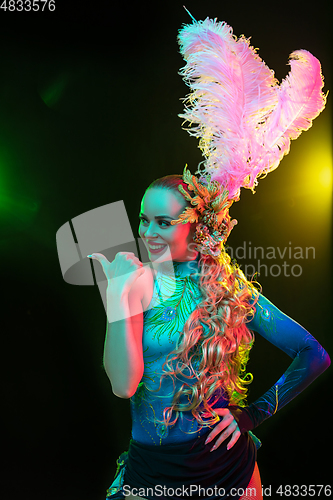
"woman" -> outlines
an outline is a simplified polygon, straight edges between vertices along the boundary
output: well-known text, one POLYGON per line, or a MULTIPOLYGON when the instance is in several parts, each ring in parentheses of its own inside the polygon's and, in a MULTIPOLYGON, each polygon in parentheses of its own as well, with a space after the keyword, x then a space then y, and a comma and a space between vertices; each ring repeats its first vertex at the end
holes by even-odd
POLYGON ((108 279, 107 301, 109 322, 104 355, 104 364, 115 394, 120 397, 131 398, 132 421, 132 439, 127 460, 109 490, 108 498, 138 497, 154 498, 151 488, 155 487, 155 498, 160 497, 158 487, 181 493, 182 488, 205 488, 208 498, 209 488, 219 488, 218 498, 223 498, 223 491, 243 500, 251 493, 251 498, 261 499, 261 482, 256 460, 255 437, 247 432, 281 408, 329 366, 330 361, 326 352, 306 330, 281 312, 254 288, 236 265, 232 264, 223 247, 218 260, 208 253, 203 255, 193 249, 197 223, 171 225, 171 220, 177 220, 188 204, 177 190, 179 184, 189 193, 187 186, 180 175, 173 175, 153 182, 142 198, 139 233, 148 251, 152 267, 144 265, 131 253, 121 252, 111 264, 102 254, 95 253, 90 256, 99 261, 108 279), (249 380, 244 374, 247 357, 253 341, 252 329, 294 358, 288 370, 266 394, 248 407, 242 406, 249 380), (178 356, 178 374, 172 364, 164 364, 168 354, 173 352, 178 356), (173 395, 178 392, 178 406, 173 403, 173 395), (163 367, 168 374, 161 378, 163 367), (201 268, 200 282, 196 276, 201 268), (191 405, 189 395, 196 402, 191 405))
POLYGON ((291 73, 279 88, 272 72, 258 56, 243 36, 237 40, 229 26, 208 19, 183 28, 179 37, 182 53, 187 62, 181 73, 193 92, 186 101, 184 118, 196 126, 190 132, 200 138, 200 146, 206 158, 200 178, 191 175, 185 168, 182 176, 172 175, 154 181, 145 192, 141 206, 139 234, 147 248, 151 264, 144 266, 132 253, 120 252, 111 263, 101 254, 94 253, 91 257, 99 261, 108 280, 107 295, 108 330, 105 343, 104 364, 115 394, 123 398, 131 398, 132 436, 128 452, 121 455, 115 479, 106 498, 184 498, 196 496, 205 499, 212 498, 261 499, 261 482, 256 460, 258 440, 250 431, 284 406, 330 365, 330 360, 324 349, 305 329, 281 312, 258 291, 226 253, 224 245, 236 221, 230 219, 229 208, 239 197, 241 187, 253 189, 259 176, 275 169, 289 149, 290 141, 311 126, 311 121, 324 108, 325 98, 321 91, 323 85, 319 61, 305 50, 293 52, 291 73), (289 355, 293 360, 287 371, 261 398, 246 407, 245 400, 251 377, 245 370, 254 337, 253 332, 257 332, 289 355))

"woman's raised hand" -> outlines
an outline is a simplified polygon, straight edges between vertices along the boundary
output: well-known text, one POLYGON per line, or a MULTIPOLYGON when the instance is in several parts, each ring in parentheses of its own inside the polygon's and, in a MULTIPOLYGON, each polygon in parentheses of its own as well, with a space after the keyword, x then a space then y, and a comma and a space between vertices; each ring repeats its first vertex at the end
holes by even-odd
POLYGON ((116 292, 125 293, 123 292, 128 292, 134 283, 145 271, 142 262, 137 258, 133 252, 118 252, 111 263, 102 253, 93 253, 87 257, 97 260, 101 265, 104 273, 108 281, 108 285, 116 292))

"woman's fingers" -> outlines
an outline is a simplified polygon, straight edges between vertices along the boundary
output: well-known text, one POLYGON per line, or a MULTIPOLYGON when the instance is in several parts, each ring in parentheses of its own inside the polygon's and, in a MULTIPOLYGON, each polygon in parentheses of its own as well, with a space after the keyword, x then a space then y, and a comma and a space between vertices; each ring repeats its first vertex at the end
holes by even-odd
POLYGON ((111 263, 103 254, 94 252, 86 257, 99 261, 102 267, 104 273, 109 282, 112 280, 116 281, 119 277, 120 280, 119 285, 121 288, 123 285, 130 286, 135 282, 137 278, 145 273, 145 270, 141 261, 137 258, 133 252, 118 252, 111 263))
POLYGON ((218 438, 213 446, 210 451, 213 451, 219 447, 228 437, 232 435, 232 437, 230 441, 227 446, 228 451, 232 446, 233 446, 238 439, 241 433, 240 432, 236 421, 233 421, 218 438))
POLYGON ((241 433, 237 425, 236 423, 236 425, 237 427, 235 432, 233 433, 232 437, 229 442, 227 446, 227 450, 231 449, 240 437, 241 433))
POLYGON ((102 259, 103 259, 107 260, 105 256, 103 254, 99 253, 92 253, 92 254, 87 256, 87 257, 92 258, 97 260, 102 259))
MULTIPOLYGON (((230 427, 235 421, 233 418, 227 418, 215 426, 214 430, 210 433, 206 441, 206 445, 207 444, 211 441, 218 435, 222 433, 222 431, 224 431, 222 435, 225 438, 230 434, 230 431, 228 435, 228 431, 230 427)), ((233 432, 234 428, 233 430, 231 432, 233 432)))
POLYGON ((106 257, 103 254, 99 253, 94 253, 86 257, 96 260, 100 262, 103 268, 105 265, 106 264, 110 264, 110 263, 106 257))
POLYGON ((209 434, 205 442, 205 444, 207 444, 215 438, 217 434, 218 434, 230 424, 234 419, 234 418, 230 411, 226 408, 220 408, 222 409, 217 409, 213 410, 224 418, 219 422, 209 434))
POLYGON ((223 441, 231 435, 233 436, 229 443, 227 449, 230 449, 235 443, 238 439, 241 433, 240 433, 237 422, 228 408, 222 408, 220 409, 216 409, 215 412, 224 417, 221 422, 219 422, 209 434, 205 442, 207 444, 220 434, 219 437, 210 451, 217 449, 223 441))
POLYGON ((101 265, 104 273, 107 279, 110 279, 110 277, 107 272, 108 267, 110 264, 109 260, 102 254, 100 253, 94 253, 92 254, 87 256, 87 257, 98 261, 101 265))

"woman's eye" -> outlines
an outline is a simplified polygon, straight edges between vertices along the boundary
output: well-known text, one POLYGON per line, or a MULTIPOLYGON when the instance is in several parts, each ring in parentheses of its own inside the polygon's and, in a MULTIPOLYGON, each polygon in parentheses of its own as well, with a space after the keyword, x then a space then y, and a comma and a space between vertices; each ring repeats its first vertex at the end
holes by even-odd
MULTIPOLYGON (((170 226, 170 223, 166 221, 160 220, 158 222, 162 227, 166 227, 170 226)), ((139 217, 140 222, 144 224, 147 223, 147 220, 142 217, 139 217)))
POLYGON ((146 219, 145 219, 141 217, 139 217, 140 222, 144 224, 145 223, 147 222, 146 219))

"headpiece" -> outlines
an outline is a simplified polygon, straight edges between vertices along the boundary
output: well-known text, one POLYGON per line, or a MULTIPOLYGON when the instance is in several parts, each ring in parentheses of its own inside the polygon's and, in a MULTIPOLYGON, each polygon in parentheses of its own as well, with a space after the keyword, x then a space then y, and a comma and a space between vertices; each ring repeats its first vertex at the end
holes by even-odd
POLYGON ((220 255, 221 242, 225 241, 233 227, 238 222, 234 219, 230 220, 229 209, 234 200, 228 200, 228 191, 225 189, 216 181, 211 182, 209 178, 207 184, 200 183, 195 176, 190 173, 186 165, 183 174, 183 181, 188 184, 188 191, 194 191, 195 196, 191 197, 184 189, 182 185, 179 186, 179 190, 184 196, 195 208, 187 207, 177 220, 170 221, 172 225, 180 223, 198 223, 193 241, 201 247, 201 253, 207 253, 216 256, 220 255))
POLYGON ((178 189, 195 208, 188 208, 171 224, 198 222, 194 239, 200 252, 209 254, 215 257, 220 254, 222 245, 237 222, 229 218, 229 208, 233 202, 239 200, 241 187, 248 188, 253 192, 260 176, 264 176, 276 168, 285 154, 289 152, 291 139, 296 139, 302 131, 310 129, 313 119, 325 108, 326 96, 322 93, 323 81, 320 62, 307 50, 295 50, 290 56, 290 72, 280 85, 274 76, 274 72, 269 69, 243 35, 237 39, 232 33, 232 28, 225 23, 208 18, 204 21, 194 21, 180 30, 178 38, 181 52, 187 64, 179 72, 192 91, 184 100, 184 113, 179 116, 190 123, 189 134, 199 138, 199 146, 205 158, 199 165, 196 173, 201 175, 197 178, 184 168, 183 179, 190 191, 194 191, 195 197, 189 196, 181 185, 178 189))

